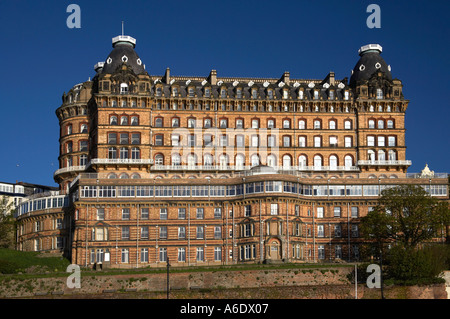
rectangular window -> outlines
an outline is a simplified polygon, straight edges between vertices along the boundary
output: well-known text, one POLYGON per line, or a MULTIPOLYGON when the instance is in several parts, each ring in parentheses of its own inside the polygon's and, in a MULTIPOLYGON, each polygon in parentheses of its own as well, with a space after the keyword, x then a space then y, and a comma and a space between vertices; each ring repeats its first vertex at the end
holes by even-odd
POLYGON ((128 208, 123 208, 122 211, 122 220, 129 220, 130 218, 130 209, 128 208))
POLYGON ((184 248, 178 248, 178 262, 185 262, 186 260, 186 249, 184 248))
POLYGON ((129 226, 122 226, 121 229, 121 239, 126 240, 130 238, 130 231, 129 226))
POLYGON ((159 238, 162 239, 167 239, 167 226, 160 226, 159 229, 160 227, 159 238))
POLYGON ((276 204, 271 204, 271 215, 278 215, 278 204, 274 203, 276 204))
POLYGON ((352 147, 352 137, 345 137, 345 147, 352 147))
POLYGON ((385 146, 385 137, 383 136, 378 136, 378 146, 385 146))
POLYGON ((391 146, 396 146, 396 137, 394 136, 389 136, 388 139, 388 146, 393 147, 391 146))
POLYGON ((149 237, 149 227, 147 226, 142 226, 141 229, 141 239, 148 239, 149 237))
POLYGON ((283 147, 290 147, 291 142, 290 144, 291 139, 290 136, 283 136, 283 147))
POLYGON ((334 207, 334 217, 341 217, 341 207, 334 207))
POLYGON ((127 248, 123 248, 121 251, 121 262, 124 263, 128 263, 129 261, 129 250, 127 248))
POLYGON ((161 208, 160 211, 160 219, 163 220, 167 220, 167 208, 161 208))
POLYGON ((367 136, 367 146, 375 146, 375 137, 373 136, 367 136))
MULTIPOLYGON (((246 214, 243 216, 247 217, 251 216, 251 205, 246 205, 245 208, 245 212, 244 214, 246 214)), ((276 205, 275 203, 274 205, 276 205)))
POLYGON ((148 248, 141 248, 141 257, 140 261, 143 263, 147 263, 149 262, 148 253, 148 248))
POLYGON ((167 248, 160 248, 159 251, 159 261, 162 262, 166 262, 167 260, 167 248))
POLYGON ((178 227, 178 238, 181 239, 185 239, 186 237, 186 230, 185 226, 182 226, 178 227))
POLYGON ((221 239, 222 237, 222 231, 220 226, 215 226, 214 229, 214 239, 221 239))
POLYGON ((317 231, 317 236, 320 237, 324 237, 324 225, 318 225, 317 228, 318 226, 317 231))
POLYGON ((358 218, 359 214, 358 211, 358 207, 354 206, 352 207, 351 208, 351 217, 354 218, 358 218))
POLYGON ((204 227, 202 226, 197 226, 196 233, 196 238, 199 239, 204 239, 204 227))
POLYGON ((222 217, 222 210, 219 206, 219 208, 214 208, 214 218, 217 219, 221 219, 222 217))
POLYGON ((314 147, 321 147, 321 137, 316 137, 318 136, 314 137, 314 147))
POLYGON ((129 144, 129 137, 128 133, 120 133, 120 144, 129 144))
POLYGON ((317 207, 317 218, 323 218, 324 216, 324 207, 317 207))
POLYGON ((178 211, 178 219, 185 219, 186 217, 186 209, 184 208, 179 208, 178 211))
POLYGON ((214 250, 214 261, 221 261, 222 259, 222 252, 221 247, 215 247, 214 250))
POLYGON ((199 219, 203 219, 204 217, 204 209, 202 208, 197 208, 196 213, 196 218, 199 219))
POLYGON ((204 248, 202 247, 197 247, 196 252, 196 260, 199 261, 204 261, 204 248))
POLYGON ((104 220, 105 218, 105 213, 104 208, 98 208, 97 211, 97 220, 104 220))

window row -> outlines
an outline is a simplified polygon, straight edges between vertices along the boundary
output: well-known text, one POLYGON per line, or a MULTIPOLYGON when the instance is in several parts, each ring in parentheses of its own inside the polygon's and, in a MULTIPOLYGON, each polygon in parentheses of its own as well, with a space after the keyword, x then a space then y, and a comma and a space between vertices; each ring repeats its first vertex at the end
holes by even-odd
POLYGON ((208 87, 198 88, 190 86, 186 90, 182 89, 177 86, 173 86, 165 89, 161 86, 156 86, 155 91, 155 96, 158 97, 166 96, 175 97, 189 97, 220 98, 224 99, 229 98, 235 98, 239 99, 243 98, 256 99, 260 98, 265 99, 287 99, 291 98, 302 99, 313 99, 317 100, 321 98, 323 99, 332 100, 339 99, 348 100, 350 96, 350 92, 348 91, 328 89, 324 90, 320 89, 309 89, 302 88, 296 89, 292 89, 288 87, 276 89, 270 87, 266 88, 258 88, 256 87, 244 89, 240 87, 233 88, 223 87, 215 89, 208 87))
POLYGON ((391 136, 377 135, 379 136, 368 135, 367 138, 367 146, 369 146, 376 147, 374 146, 383 147, 387 146, 389 147, 393 147, 397 146, 397 136, 391 136), (386 143, 387 140, 387 145, 386 143))
MULTIPOLYGON (((188 154, 185 158, 185 164, 189 166, 201 165, 206 166, 217 164, 220 166, 226 166, 230 165, 230 157, 225 154, 219 154, 215 162, 213 154, 203 154, 203 163, 201 160, 196 154, 188 154)), ((298 158, 297 164, 301 170, 301 167, 314 166, 319 167, 326 166, 324 162, 324 156, 317 154, 311 160, 307 155, 301 154, 298 158)), ((355 164, 353 156, 347 153, 341 161, 337 155, 330 155, 326 164, 330 167, 336 167, 340 166, 351 167, 355 164)), ((277 157, 271 154, 266 157, 266 165, 273 167, 282 166, 288 168, 294 164, 292 156, 288 154, 283 155, 280 162, 278 162, 277 157)), ((245 156, 242 154, 237 154, 234 161, 235 169, 243 169, 246 164, 245 156)), ((171 155, 171 165, 174 166, 182 165, 182 156, 176 152, 171 155)), ((256 154, 250 155, 249 162, 250 166, 256 166, 261 164, 260 156, 256 154)), ((163 154, 155 154, 155 165, 165 165, 165 158, 163 154)))
MULTIPOLYGON (((324 136, 313 136, 309 140, 307 136, 298 136, 298 145, 294 145, 291 135, 282 135, 280 141, 278 135, 267 135, 265 143, 262 142, 261 136, 256 134, 248 136, 248 141, 246 144, 246 135, 238 134, 233 136, 228 134, 222 134, 215 136, 211 134, 189 134, 184 141, 179 134, 172 134, 170 138, 170 145, 166 144, 164 140, 164 134, 154 134, 154 146, 187 146, 192 147, 196 146, 213 147, 219 147, 234 146, 238 148, 243 147, 258 147, 263 146, 272 147, 295 147, 295 146, 303 148, 310 147, 333 147, 331 148, 342 147, 349 148, 354 147, 352 136, 344 136, 343 144, 338 143, 338 136, 329 136, 327 145, 323 143, 324 136), (217 140, 214 142, 214 137, 217 140)), ((114 139, 108 139, 112 141, 117 141, 114 139)), ((118 143, 109 143, 113 145, 118 143)), ((119 143, 123 145, 127 143, 119 143)))
POLYGON ((187 102, 184 101, 180 102, 176 100, 166 100, 164 101, 156 100, 155 110, 188 110, 211 111, 235 111, 240 112, 244 111, 253 112, 312 112, 319 113, 317 112, 341 113, 348 113, 353 112, 352 108, 347 105, 344 106, 340 105, 325 105, 321 106, 317 105, 303 105, 294 103, 290 105, 283 105, 277 104, 273 105, 269 103, 257 103, 223 102, 219 106, 217 102, 213 103, 207 100, 205 101, 196 101, 192 100, 187 102))
POLYGON ((394 129, 395 127, 394 120, 388 119, 389 120, 381 119, 376 120, 374 119, 369 119, 368 122, 368 128, 373 129, 377 128, 378 129, 386 129, 384 128, 390 129, 394 129))
MULTIPOLYGON (((78 157, 78 166, 83 166, 87 165, 88 157, 86 154, 83 154, 78 157)), ((77 157, 73 156, 67 156, 65 160, 65 166, 63 167, 70 167, 75 166, 74 159, 77 157)))
MULTIPOLYGON (((122 208, 117 214, 121 215, 114 218, 105 215, 105 208, 96 208, 96 220, 114 219, 119 218, 123 220, 130 220, 130 208, 122 208)), ((107 187, 105 188, 99 188, 99 197, 111 197, 113 192, 115 193, 115 187, 107 187), (106 192, 109 194, 101 194, 101 192, 106 192)), ((204 208, 197 207, 193 209, 194 215, 193 213, 192 218, 199 219, 205 219, 205 213, 204 208)), ((150 212, 148 207, 144 207, 139 209, 139 220, 149 220, 150 212)), ((168 208, 159 208, 157 211, 159 221, 160 220, 168 220, 168 208)), ((183 220, 187 219, 186 208, 178 208, 177 213, 172 216, 178 219, 183 220)), ((213 215, 214 219, 222 219, 222 207, 215 207, 213 215)))
POLYGON ((116 133, 112 132, 108 133, 108 144, 140 144, 141 142, 141 134, 139 133, 130 133, 126 132, 116 133))
MULTIPOLYGON (((138 233, 132 237, 138 236, 139 239, 143 240, 156 239, 160 240, 175 239, 207 239, 206 233, 206 225, 198 226, 189 226, 194 234, 188 235, 188 226, 171 226, 171 234, 169 237, 168 226, 162 225, 157 225, 155 226, 138 226, 138 233)), ((92 228, 91 239, 93 241, 122 240, 136 239, 131 237, 131 229, 134 227, 128 226, 121 226, 117 228, 120 233, 115 233, 111 235, 108 227, 96 227, 92 228)), ((222 226, 208 226, 213 228, 213 232, 212 237, 208 239, 222 239, 222 226)))
MULTIPOLYGON (((97 249, 91 249, 90 254, 90 264, 98 263, 102 263, 110 260, 110 253, 109 249, 105 248, 101 248, 97 249)), ((198 262, 202 262, 206 261, 205 251, 207 248, 203 246, 199 247, 194 247, 190 248, 195 254, 195 260, 198 262)), ((177 255, 176 262, 185 262, 190 259, 186 256, 189 251, 187 247, 177 247, 177 255)), ((150 259, 149 248, 140 248, 138 256, 140 263, 149 263, 150 259)), ((168 254, 167 247, 159 247, 157 251, 157 262, 167 262, 168 258, 168 254)), ((120 263, 130 263, 130 256, 131 256, 129 248, 120 248, 120 263)), ((214 247, 214 253, 213 255, 214 261, 222 261, 222 247, 214 247)), ((172 258, 170 262, 173 262, 172 258)))
MULTIPOLYGON (((83 152, 87 152, 88 150, 88 141, 86 140, 82 140, 78 142, 78 151, 83 152)), ((65 153, 70 153, 75 151, 73 145, 74 143, 71 141, 67 141, 65 144, 64 151, 65 149, 65 153)))
MULTIPOLYGON (((66 135, 70 135, 76 133, 73 130, 73 125, 71 124, 69 124, 65 126, 65 131, 66 135)), ((84 123, 83 123, 79 125, 79 132, 77 133, 88 133, 88 125, 84 123)))
MULTIPOLYGON (((316 119, 312 121, 313 125, 309 128, 307 124, 309 122, 305 119, 300 119, 298 122, 298 129, 327 129, 334 130, 339 129, 338 124, 338 120, 334 119, 328 121, 328 126, 324 128, 322 119, 316 119)), ((202 123, 202 128, 210 128, 214 127, 214 120, 208 117, 204 118, 199 122, 197 118, 191 117, 187 119, 187 128, 194 128, 201 127, 197 124, 202 123)), ((276 128, 289 129, 293 128, 291 119, 283 119, 280 128, 277 124, 276 119, 266 119, 266 128, 276 128)), ((218 128, 227 128, 231 127, 228 118, 219 118, 217 125, 218 128)), ((161 128, 168 124, 164 122, 164 118, 157 116, 154 121, 154 127, 161 128)), ((261 128, 261 119, 251 119, 249 128, 253 128, 256 129, 261 128)), ((236 118, 234 128, 242 129, 247 127, 244 124, 245 122, 243 118, 236 118)), ((180 117, 173 117, 170 121, 170 127, 180 127, 180 117)), ((343 121, 343 129, 350 130, 353 128, 353 121, 349 119, 343 121)), ((117 117, 111 116, 115 120, 115 124, 117 124, 117 117)), ((138 121, 137 116, 135 121, 138 121)), ((127 124, 121 124, 122 125, 129 125, 127 124)))
POLYGON ((125 126, 129 125, 136 126, 134 125, 139 125, 139 118, 138 116, 116 115, 110 115, 109 124, 112 125, 120 125, 118 124, 125 126))

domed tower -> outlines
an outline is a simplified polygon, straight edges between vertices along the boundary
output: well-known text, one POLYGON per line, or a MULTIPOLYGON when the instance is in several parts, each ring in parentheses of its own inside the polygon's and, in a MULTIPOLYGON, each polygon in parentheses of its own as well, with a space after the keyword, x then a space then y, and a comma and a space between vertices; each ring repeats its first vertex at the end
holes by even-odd
POLYGON ((113 49, 104 61, 96 64, 95 69, 97 73, 94 79, 93 99, 89 105, 89 113, 90 121, 96 129, 90 132, 90 148, 89 171, 104 172, 110 176, 134 173, 139 174, 148 170, 150 162, 146 164, 143 159, 149 159, 149 150, 150 146, 148 129, 151 115, 148 111, 150 107, 150 90, 151 86, 150 77, 143 62, 135 51, 136 41, 132 36, 120 35, 112 39, 113 49))
POLYGON ((411 162, 405 159, 405 127, 404 122, 405 114, 409 101, 404 99, 401 81, 392 77, 391 68, 381 56, 382 48, 379 44, 368 44, 359 49, 360 58, 352 71, 349 85, 354 90, 355 104, 357 112, 359 134, 358 135, 358 165, 361 169, 363 176, 376 177, 399 177, 405 174, 411 162))
POLYGON ((56 110, 56 114, 59 120, 60 130, 60 144, 59 169, 54 172, 54 180, 60 185, 60 189, 63 193, 67 193, 69 184, 80 172, 84 171, 88 162, 89 129, 88 106, 89 101, 92 95, 92 88, 93 82, 90 80, 76 85, 70 89, 68 93, 64 93, 62 99, 62 105, 56 110))

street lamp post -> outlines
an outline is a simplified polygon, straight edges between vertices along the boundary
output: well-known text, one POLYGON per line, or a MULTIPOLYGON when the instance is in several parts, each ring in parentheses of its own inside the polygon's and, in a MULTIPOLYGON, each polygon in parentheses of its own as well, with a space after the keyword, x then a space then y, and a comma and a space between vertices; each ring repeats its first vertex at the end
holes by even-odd
POLYGON ((170 265, 169 261, 169 257, 167 257, 167 299, 169 299, 169 292, 170 288, 169 281, 169 269, 171 265, 170 265))

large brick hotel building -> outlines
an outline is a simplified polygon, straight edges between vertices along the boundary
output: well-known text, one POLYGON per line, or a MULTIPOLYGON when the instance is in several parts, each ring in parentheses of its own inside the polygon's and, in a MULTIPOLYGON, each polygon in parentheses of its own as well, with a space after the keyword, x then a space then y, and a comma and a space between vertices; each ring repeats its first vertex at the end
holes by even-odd
POLYGON ((323 79, 298 79, 285 72, 278 78, 239 78, 221 77, 214 69, 205 77, 175 76, 167 69, 162 77, 150 73, 135 51, 136 39, 122 35, 112 39, 113 48, 106 60, 95 65, 96 74, 93 79, 76 85, 63 95, 62 104, 56 111, 60 126, 60 145, 59 168, 53 175, 60 187, 59 192, 30 196, 22 202, 17 212, 18 228, 18 249, 62 252, 77 264, 90 267, 97 263, 112 267, 139 267, 165 265, 169 258, 172 265, 203 265, 282 261, 297 262, 358 260, 362 239, 358 230, 359 219, 375 206, 381 189, 403 184, 420 184, 432 195, 448 201, 447 174, 435 174, 426 168, 421 174, 406 173, 411 162, 406 159, 405 130, 405 114, 408 104, 402 93, 402 82, 391 75, 391 68, 381 56, 382 48, 375 43, 361 47, 358 60, 350 78, 337 79, 332 71, 323 79))

